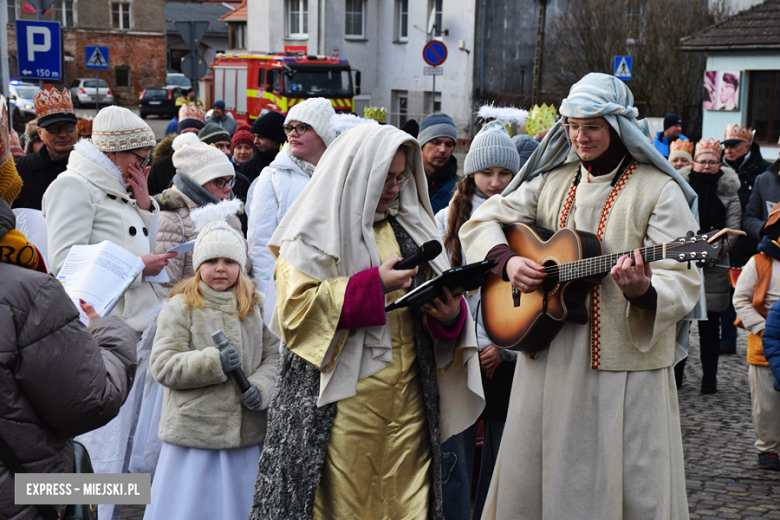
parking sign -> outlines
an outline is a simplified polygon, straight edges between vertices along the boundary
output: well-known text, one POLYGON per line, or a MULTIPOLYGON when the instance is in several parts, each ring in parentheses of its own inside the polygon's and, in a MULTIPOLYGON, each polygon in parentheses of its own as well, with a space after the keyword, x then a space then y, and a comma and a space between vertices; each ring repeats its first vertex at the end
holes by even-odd
POLYGON ((60 22, 55 22, 16 20, 19 77, 23 79, 52 80, 57 81, 62 80, 62 51, 60 22))

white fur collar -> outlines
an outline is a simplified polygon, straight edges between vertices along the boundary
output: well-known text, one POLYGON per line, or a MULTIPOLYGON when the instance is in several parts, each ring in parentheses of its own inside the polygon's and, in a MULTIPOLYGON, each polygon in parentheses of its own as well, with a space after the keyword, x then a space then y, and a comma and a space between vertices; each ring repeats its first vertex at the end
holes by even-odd
POLYGON ((80 139, 74 147, 74 151, 83 156, 111 174, 112 177, 117 181, 125 192, 129 185, 123 178, 121 170, 109 159, 107 155, 98 149, 87 139, 80 139))

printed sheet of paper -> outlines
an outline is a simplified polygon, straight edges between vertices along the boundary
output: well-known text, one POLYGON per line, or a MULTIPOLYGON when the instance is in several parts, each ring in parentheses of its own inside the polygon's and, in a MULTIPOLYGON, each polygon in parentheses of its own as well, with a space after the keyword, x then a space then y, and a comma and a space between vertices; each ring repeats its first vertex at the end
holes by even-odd
MULTIPOLYGON (((167 253, 177 253, 178 256, 194 249, 195 239, 178 245, 165 252, 167 253)), ((143 277, 143 282, 163 283, 167 283, 171 279, 164 268, 157 276, 147 276, 143 277)))
POLYGON ((142 260, 132 253, 110 241, 106 240, 97 244, 89 245, 73 245, 57 277, 79 311, 82 322, 88 324, 88 318, 79 305, 79 298, 92 305, 100 316, 107 316, 127 290, 141 273, 145 266, 142 260))

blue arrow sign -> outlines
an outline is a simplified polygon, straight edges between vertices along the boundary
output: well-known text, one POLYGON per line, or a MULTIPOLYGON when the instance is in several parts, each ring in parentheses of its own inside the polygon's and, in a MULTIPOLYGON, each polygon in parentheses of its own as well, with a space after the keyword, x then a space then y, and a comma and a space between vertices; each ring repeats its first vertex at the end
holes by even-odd
POLYGON ((109 48, 106 46, 85 46, 86 66, 87 69, 105 70, 109 69, 109 48))
POLYGON ((623 81, 628 81, 632 79, 632 56, 615 56, 614 59, 613 71, 613 75, 617 78, 623 81))
POLYGON ((62 51, 60 22, 55 22, 16 20, 19 77, 23 79, 30 79, 62 81, 62 51))

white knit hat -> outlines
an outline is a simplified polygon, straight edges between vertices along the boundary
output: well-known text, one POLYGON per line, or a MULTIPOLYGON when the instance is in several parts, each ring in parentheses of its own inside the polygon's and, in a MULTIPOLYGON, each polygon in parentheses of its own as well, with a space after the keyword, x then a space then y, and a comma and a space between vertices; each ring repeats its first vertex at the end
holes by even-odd
POLYGON ((236 261, 246 273, 247 250, 246 242, 242 234, 230 226, 226 221, 228 217, 240 211, 242 202, 238 199, 233 199, 214 204, 210 204, 194 210, 189 214, 199 232, 192 255, 193 268, 195 272, 204 261, 215 258, 228 258, 236 261))
POLYGON ((326 147, 330 145, 337 135, 330 122, 335 113, 331 101, 325 98, 311 98, 293 106, 289 111, 285 120, 285 125, 292 121, 298 121, 310 125, 323 141, 326 147))
POLYGON ((94 119, 91 140, 94 146, 103 152, 115 152, 155 146, 156 142, 154 134, 150 127, 138 116, 126 108, 115 106, 109 106, 101 110, 94 119))
POLYGON ((173 155, 173 163, 175 168, 185 173, 202 186, 211 180, 222 177, 235 176, 235 169, 225 154, 217 148, 201 142, 196 133, 189 132, 178 136, 174 140, 172 146, 175 151, 173 155))

